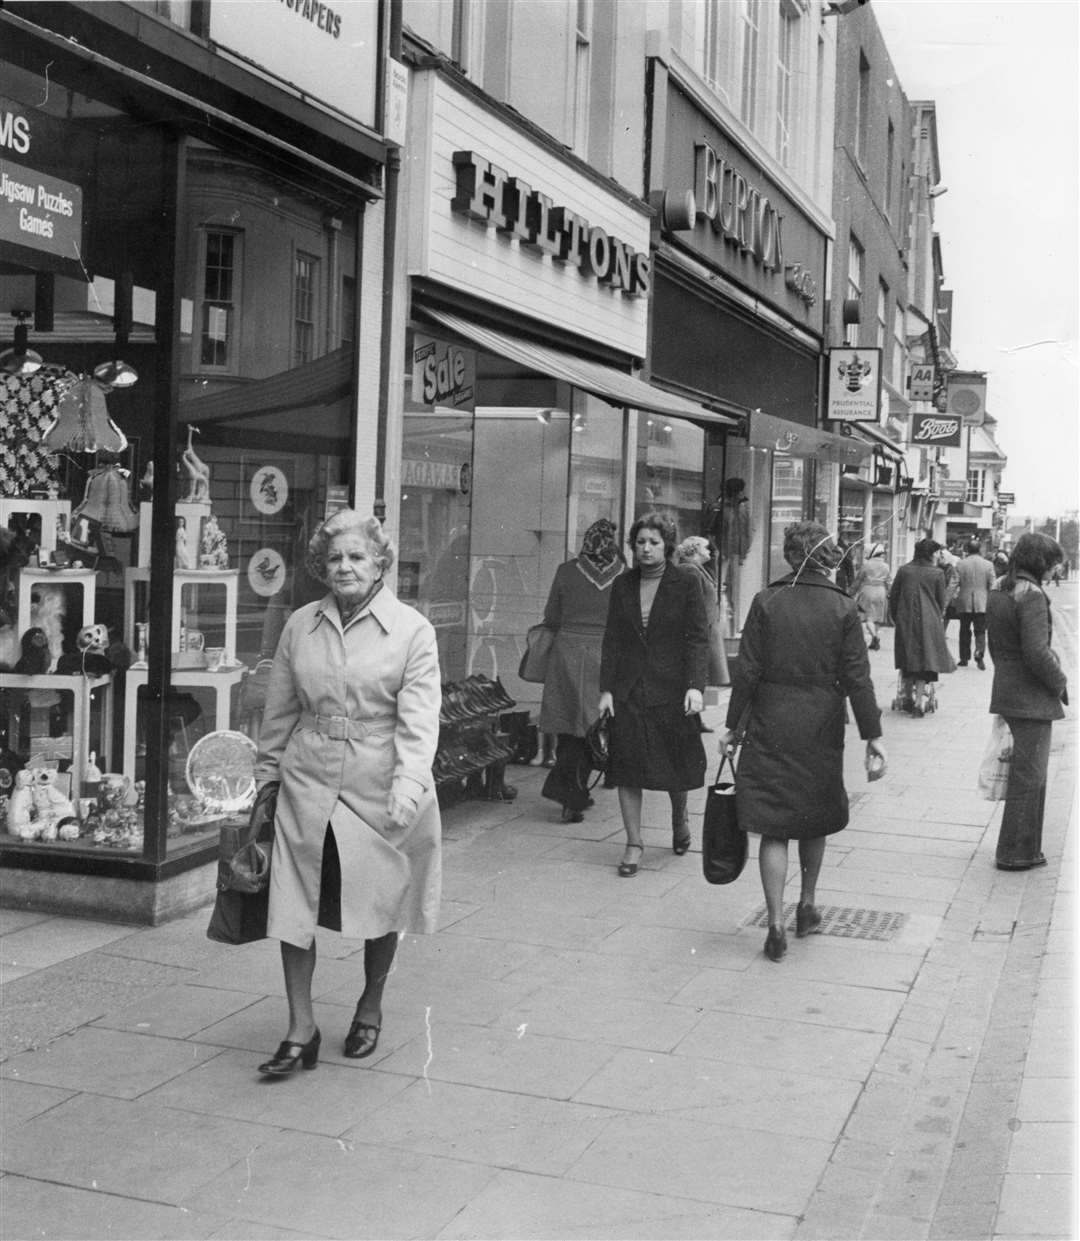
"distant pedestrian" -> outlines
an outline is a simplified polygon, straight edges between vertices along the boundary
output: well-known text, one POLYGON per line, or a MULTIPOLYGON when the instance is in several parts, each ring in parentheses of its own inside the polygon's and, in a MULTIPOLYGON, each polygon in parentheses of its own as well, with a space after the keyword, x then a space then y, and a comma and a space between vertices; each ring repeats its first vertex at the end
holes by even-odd
MULTIPOLYGON (((713 554, 708 540, 702 536, 690 536, 682 541, 676 549, 674 561, 677 565, 687 566, 697 574, 702 585, 709 628, 709 665, 706 685, 716 687, 728 686, 730 682, 716 582, 707 569, 713 554)), ((702 732, 712 731, 702 726, 702 732)))
POLYGON ((989 645, 995 668, 989 712, 1003 716, 1014 738, 1004 809, 996 850, 996 866, 1003 870, 1024 870, 1047 864, 1041 846, 1052 721, 1064 717, 1063 704, 1067 704, 1067 681, 1052 645, 1052 610, 1042 583, 1064 556, 1060 545, 1046 534, 1024 533, 1012 553, 1009 570, 990 593, 988 605, 989 645))
POLYGON ((838 535, 837 546, 841 554, 841 558, 836 570, 834 579, 837 585, 847 593, 854 596, 855 590, 855 583, 857 572, 855 564, 855 550, 856 544, 846 532, 838 535))
POLYGON ((854 593, 861 617, 863 628, 869 640, 869 649, 875 651, 880 649, 878 626, 885 623, 887 617, 888 593, 891 583, 891 570, 885 559, 885 549, 881 543, 875 543, 870 547, 854 582, 854 593))
POLYGON ((687 811, 687 792, 705 784, 705 756, 699 722, 708 670, 708 623, 701 584, 696 574, 671 563, 677 540, 677 525, 669 515, 649 511, 636 519, 629 532, 635 567, 615 581, 602 646, 599 711, 611 711, 611 781, 616 785, 627 844, 617 872, 622 878, 637 875, 644 851, 641 829, 643 788, 667 791, 671 804, 672 850, 677 856, 687 853, 691 840, 687 811))
POLYGON ((895 629, 894 662, 902 677, 901 700, 904 708, 918 719, 925 714, 927 685, 937 681, 940 673, 954 671, 955 665, 945 640, 944 623, 946 580, 939 563, 942 545, 929 537, 915 544, 913 560, 899 568, 889 593, 889 603, 895 629))
POLYGON ((976 666, 983 671, 985 667, 984 659, 986 643, 986 614, 988 594, 996 580, 993 564, 981 555, 981 545, 973 538, 966 546, 966 555, 957 566, 959 585, 956 606, 959 618, 959 667, 967 667, 972 655, 972 632, 975 640, 974 653, 976 666))
POLYGON ((959 587, 958 567, 960 560, 953 547, 947 547, 941 546, 937 559, 937 563, 945 577, 946 587, 945 604, 943 612, 943 627, 946 632, 949 622, 958 616, 958 609, 956 603, 959 587))
POLYGON ((556 570, 544 612, 544 624, 555 632, 548 658, 538 725, 545 735, 552 734, 557 737, 554 764, 541 789, 542 796, 560 804, 563 823, 580 823, 592 800, 587 785, 588 769, 584 745, 585 733, 594 719, 599 692, 600 651, 614 580, 626 570, 614 524, 604 517, 592 523, 585 532, 579 555, 565 562, 556 570))
POLYGON ((1002 576, 1007 572, 1009 565, 1009 554, 1003 549, 999 548, 994 554, 992 561, 995 573, 998 577, 1002 576))
POLYGON ((823 921, 816 905, 816 887, 828 835, 841 831, 848 823, 849 803, 843 780, 846 698, 850 700, 861 738, 866 741, 866 759, 884 765, 886 756, 868 658, 855 602, 829 579, 841 555, 826 529, 816 522, 799 522, 785 529, 783 551, 792 572, 755 595, 744 626, 721 749, 731 746, 746 712, 745 739, 739 759, 736 798, 740 826, 760 836, 759 865, 769 924, 764 953, 776 963, 787 949, 783 896, 787 874, 789 839, 798 841, 802 888, 794 922, 797 938, 816 932, 823 921))

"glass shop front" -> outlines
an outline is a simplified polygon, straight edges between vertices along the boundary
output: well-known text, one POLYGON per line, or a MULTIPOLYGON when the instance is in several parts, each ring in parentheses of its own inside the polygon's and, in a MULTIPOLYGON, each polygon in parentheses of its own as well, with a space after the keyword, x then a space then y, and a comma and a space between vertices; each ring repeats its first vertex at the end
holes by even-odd
POLYGON ((359 198, 354 190, 246 149, 127 113, 118 88, 95 96, 24 64, 4 63, 0 120, 16 141, 0 151, 0 343, 0 852, 6 866, 150 877, 213 857, 221 820, 247 801, 269 665, 281 626, 291 610, 324 592, 305 570, 304 553, 314 526, 350 497, 356 382, 359 198))

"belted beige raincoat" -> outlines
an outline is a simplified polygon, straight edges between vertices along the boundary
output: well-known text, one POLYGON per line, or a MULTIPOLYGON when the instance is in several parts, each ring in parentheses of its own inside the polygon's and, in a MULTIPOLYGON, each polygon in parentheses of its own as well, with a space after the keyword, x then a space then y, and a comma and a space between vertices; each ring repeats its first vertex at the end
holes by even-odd
POLYGON ((438 739, 441 688, 435 634, 430 622, 383 587, 344 629, 333 594, 297 610, 286 623, 276 651, 268 689, 256 768, 256 785, 280 779, 269 900, 268 935, 303 948, 311 945, 315 935, 326 828, 332 826, 341 865, 341 933, 351 938, 376 938, 393 931, 432 932, 436 927, 441 885, 441 824, 431 770, 438 739), (386 802, 391 789, 418 801, 417 819, 407 830, 389 827, 386 802))

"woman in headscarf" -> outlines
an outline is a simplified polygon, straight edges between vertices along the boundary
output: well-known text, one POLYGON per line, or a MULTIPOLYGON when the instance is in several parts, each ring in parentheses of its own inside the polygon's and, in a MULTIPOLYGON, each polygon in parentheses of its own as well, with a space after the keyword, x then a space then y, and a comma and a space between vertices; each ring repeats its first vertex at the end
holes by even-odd
POLYGON ((739 826, 760 836, 759 867, 768 913, 768 934, 763 951, 774 962, 781 960, 787 949, 784 902, 789 840, 798 841, 802 889, 794 921, 797 938, 819 930, 822 919, 816 907, 816 885, 828 836, 846 827, 850 809, 843 781, 846 699, 850 701, 861 738, 866 741, 867 770, 884 771, 885 752, 866 648, 855 601, 829 579, 841 556, 827 529, 815 522, 800 522, 786 528, 783 551, 792 572, 754 596, 744 627, 721 750, 733 746, 740 728, 745 734, 735 783, 739 826))
POLYGON ((881 543, 875 543, 870 547, 854 580, 853 591, 861 616, 864 630, 869 639, 869 650, 880 650, 880 641, 878 635, 878 625, 885 623, 888 605, 888 593, 891 583, 891 571, 885 559, 885 549, 881 543))
POLYGON ((556 633, 548 657, 538 729, 557 736, 555 763, 542 788, 542 796, 561 804, 563 822, 580 822, 591 800, 587 786, 588 766, 585 758, 584 735, 594 719, 598 697, 601 644, 607 618, 612 584, 625 568, 613 522, 602 517, 586 529, 579 555, 559 566, 552 583, 542 622, 556 633))
POLYGON ((942 545, 931 538, 923 538, 915 544, 913 561, 900 566, 889 593, 889 604, 895 628, 894 665, 901 672, 902 684, 900 699, 902 708, 918 719, 926 710, 927 685, 937 681, 940 673, 955 671, 956 665, 947 647, 945 635, 945 612, 947 601, 947 580, 941 564, 942 545))

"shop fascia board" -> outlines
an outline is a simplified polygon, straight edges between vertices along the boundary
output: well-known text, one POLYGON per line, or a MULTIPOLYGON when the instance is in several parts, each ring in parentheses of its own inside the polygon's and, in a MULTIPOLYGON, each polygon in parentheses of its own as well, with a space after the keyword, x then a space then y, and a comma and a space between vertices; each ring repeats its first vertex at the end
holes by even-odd
POLYGON ((668 241, 662 241, 653 252, 655 256, 665 261, 668 274, 690 276, 696 284, 698 292, 704 286, 745 310, 750 318, 766 324, 779 333, 793 340, 803 347, 815 353, 822 352, 823 338, 796 325, 724 275, 668 241))
MULTIPOLYGON (((384 197, 380 187, 343 170, 356 164, 357 154, 384 165, 389 148, 381 139, 365 130, 336 123, 349 137, 336 152, 324 148, 322 154, 341 159, 341 167, 273 134, 261 126, 208 101, 215 85, 224 86, 219 68, 228 63, 223 57, 205 50, 215 71, 203 82, 190 82, 197 89, 206 88, 208 99, 199 99, 187 90, 167 84, 164 77, 177 77, 176 66, 163 60, 160 79, 145 73, 6 9, 0 12, 0 44, 18 38, 25 48, 29 39, 49 47, 49 65, 66 63, 76 71, 92 71, 95 94, 113 102, 101 72, 112 73, 126 85, 123 93, 136 100, 136 109, 164 125, 183 122, 212 141, 220 142, 223 133, 237 135, 268 156, 286 159, 296 169, 315 169, 340 187, 348 187, 370 202, 384 197)), ((226 87, 221 102, 245 111, 286 110, 286 120, 305 129, 316 140, 327 135, 311 127, 311 115, 329 116, 312 105, 307 105, 249 69, 236 65, 233 70, 244 73, 244 85, 226 87), (284 100, 301 112, 291 116, 284 100)), ((194 67, 182 66, 184 77, 199 73, 194 67)), ((43 72, 46 66, 27 65, 33 72, 43 72)))
POLYGON ((789 196, 819 230, 831 241, 835 240, 836 226, 831 214, 821 207, 745 126, 737 115, 703 80, 675 49, 671 47, 665 56, 654 57, 666 65, 670 83, 677 86, 692 99, 702 113, 739 148, 748 161, 758 166, 762 172, 789 196))

